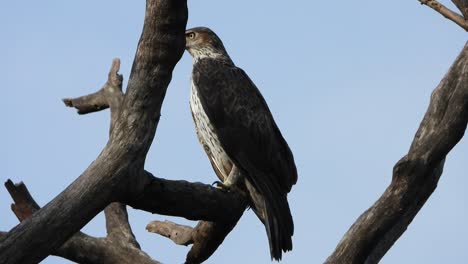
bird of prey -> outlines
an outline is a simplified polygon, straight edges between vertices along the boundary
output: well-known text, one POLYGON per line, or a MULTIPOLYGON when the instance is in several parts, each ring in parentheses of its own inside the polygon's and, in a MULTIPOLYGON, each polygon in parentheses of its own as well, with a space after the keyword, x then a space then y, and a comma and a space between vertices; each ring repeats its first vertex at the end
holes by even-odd
POLYGON ((220 181, 219 186, 228 190, 233 187, 245 190, 250 199, 251 207, 265 226, 269 241, 271 257, 280 261, 283 252, 292 250, 293 221, 287 199, 287 195, 297 180, 297 172, 292 153, 276 124, 266 102, 258 89, 244 71, 235 65, 226 51, 220 38, 209 28, 198 27, 186 30, 186 50, 193 56, 193 68, 191 82, 190 106, 198 137, 220 181))

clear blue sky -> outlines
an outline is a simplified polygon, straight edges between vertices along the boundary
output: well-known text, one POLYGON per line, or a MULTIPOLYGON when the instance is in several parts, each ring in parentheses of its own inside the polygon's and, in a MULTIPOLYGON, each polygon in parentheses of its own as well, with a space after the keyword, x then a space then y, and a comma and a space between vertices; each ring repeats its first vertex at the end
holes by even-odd
MULTIPOLYGON (((430 95, 466 42, 466 32, 415 0, 379 1, 293 1, 242 1, 189 1, 190 12, 188 26, 209 26, 219 34, 236 64, 245 70, 261 90, 295 155, 300 178, 289 197, 295 221, 294 251, 285 255, 283 263, 322 263, 356 218, 378 198, 390 182, 393 165, 406 153, 428 105, 430 95)), ((144 1, 71 1, 48 0, 44 1, 3 1, 0 5, 0 76, 3 98, 0 108, 2 119, 0 158, 0 180, 24 181, 39 204, 44 205, 74 180, 97 156, 108 138, 109 111, 79 117, 75 111, 64 107, 61 98, 82 95, 96 91, 104 83, 113 56, 122 58, 122 74, 127 82, 144 16, 144 1)), ((467 228, 468 216, 467 139, 460 142, 447 158, 445 170, 437 189, 405 233, 384 258, 381 263, 460 263, 468 259, 467 228)), ((147 169, 160 177, 210 183, 216 178, 196 138, 188 104, 191 57, 186 53, 175 69, 165 101, 157 134, 146 163, 147 169)), ((269 249, 264 228, 249 210, 223 244, 207 263, 269 263, 269 249)), ((188 248, 174 245, 170 240, 145 232, 148 221, 169 219, 194 225, 187 221, 128 209, 133 229, 144 250, 156 259, 166 263, 182 263, 188 248)), ((11 199, 4 188, 0 188, 0 230, 7 231, 18 222, 10 210, 11 199)), ((83 229, 91 235, 104 236, 104 216, 99 215, 83 229)), ((44 263, 65 263, 63 259, 49 257, 44 263)))

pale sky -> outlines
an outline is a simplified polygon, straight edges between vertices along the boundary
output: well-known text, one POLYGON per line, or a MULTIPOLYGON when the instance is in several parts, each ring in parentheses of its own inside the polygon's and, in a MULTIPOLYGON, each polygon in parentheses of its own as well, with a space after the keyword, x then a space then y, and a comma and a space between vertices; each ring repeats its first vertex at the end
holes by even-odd
MULTIPOLYGON (((362 212, 372 205, 390 183, 393 166, 407 151, 428 105, 431 92, 438 84, 467 41, 465 31, 415 0, 379 1, 293 1, 240 1, 190 1, 188 27, 205 26, 212 28, 220 36, 235 63, 246 71, 264 95, 283 134, 294 153, 300 178, 288 196, 295 222, 294 250, 284 255, 284 263, 322 263, 333 250, 343 235, 362 212)), ((0 107, 3 122, 0 132, 0 180, 24 181, 38 203, 43 206, 78 177, 97 156, 107 141, 109 121, 109 111, 81 116, 63 105, 60 98, 78 96, 97 91, 105 81, 112 57, 120 57, 126 85, 144 18, 144 1, 103 0, 63 1, 40 1, 3 1, 0 5, 0 77, 5 97, 0 107)), ((461 263, 468 259, 468 210, 467 139, 460 142, 449 155, 437 189, 403 235, 380 263, 461 263)), ((176 67, 163 107, 157 134, 147 159, 146 168, 158 177, 210 183, 217 179, 196 137, 188 105, 191 57, 186 53, 176 67)), ((265 229, 251 211, 247 211, 236 227, 217 251, 206 263, 271 263, 265 229)), ((137 238, 145 251, 162 263, 182 263, 189 248, 175 245, 170 240, 145 232, 148 221, 168 219, 193 226, 194 222, 129 209, 130 221, 137 238)), ((11 199, 5 188, 0 188, 0 230, 8 231, 18 223, 10 208, 11 199)), ((93 236, 106 235, 102 213, 82 230, 93 236)), ((63 259, 49 256, 43 264, 68 263, 63 259)))

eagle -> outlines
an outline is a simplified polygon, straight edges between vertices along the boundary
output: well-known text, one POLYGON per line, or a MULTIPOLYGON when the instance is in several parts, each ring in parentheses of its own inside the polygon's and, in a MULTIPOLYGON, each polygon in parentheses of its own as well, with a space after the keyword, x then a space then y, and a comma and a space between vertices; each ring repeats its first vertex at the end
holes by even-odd
POLYGON ((266 102, 259 90, 245 72, 234 64, 227 52, 220 38, 211 30, 205 27, 196 27, 186 31, 186 49, 193 58, 193 67, 191 79, 191 85, 190 106, 198 138, 206 153, 216 174, 219 178, 218 187, 229 191, 236 188, 245 192, 250 200, 250 206, 265 226, 269 242, 271 258, 277 260, 281 260, 283 252, 292 250, 292 238, 294 230, 293 220, 288 203, 287 196, 293 186, 297 181, 297 171, 292 152, 277 126, 266 102))

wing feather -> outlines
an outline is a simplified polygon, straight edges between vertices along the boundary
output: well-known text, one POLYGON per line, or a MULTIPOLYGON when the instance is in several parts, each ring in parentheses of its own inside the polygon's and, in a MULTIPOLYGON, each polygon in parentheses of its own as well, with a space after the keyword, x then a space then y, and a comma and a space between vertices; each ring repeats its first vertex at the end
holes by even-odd
POLYGON ((279 194, 286 194, 290 191, 292 186, 297 180, 297 172, 292 153, 276 124, 266 102, 258 89, 245 72, 241 68, 212 59, 202 59, 194 65, 193 74, 193 80, 198 91, 203 108, 216 130, 223 148, 236 165, 247 172, 248 176, 259 189, 267 189, 271 192, 279 194))

